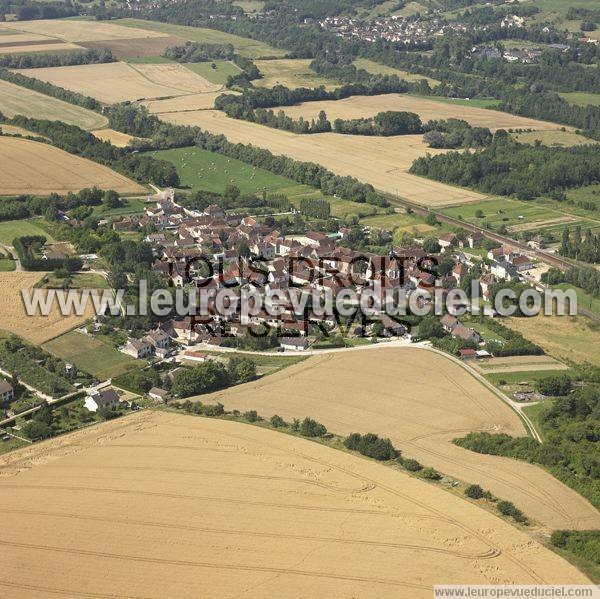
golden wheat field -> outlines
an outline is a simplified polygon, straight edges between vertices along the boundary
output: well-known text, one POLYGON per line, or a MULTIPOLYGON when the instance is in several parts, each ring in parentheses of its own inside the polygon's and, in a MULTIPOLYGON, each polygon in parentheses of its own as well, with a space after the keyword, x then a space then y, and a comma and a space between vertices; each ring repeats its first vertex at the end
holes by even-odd
POLYGON ((302 117, 309 120, 317 117, 320 111, 324 110, 331 121, 338 118, 343 119, 353 119, 370 117, 385 111, 407 111, 417 113, 424 123, 431 120, 454 118, 465 120, 474 126, 486 127, 494 130, 500 128, 513 128, 543 130, 559 130, 559 125, 553 123, 522 117, 499 111, 453 104, 402 94, 386 94, 375 96, 354 96, 340 100, 313 102, 308 102, 294 106, 287 106, 272 109, 275 111, 282 110, 289 116, 296 119, 302 117))
POLYGON ((213 109, 217 97, 224 93, 237 93, 233 92, 215 91, 217 92, 211 92, 196 94, 190 94, 166 99, 141 101, 140 104, 148 108, 149 112, 156 115, 189 111, 213 109))
POLYGON ((58 120, 87 129, 105 127, 108 122, 105 116, 98 113, 13 84, 5 81, 0 81, 0 112, 9 118, 18 114, 29 117, 51 120, 58 120))
POLYGON ((219 85, 212 84, 202 77, 179 64, 164 64, 132 65, 122 62, 95 64, 47 68, 27 69, 24 74, 94 98, 107 104, 135 100, 179 96, 192 93, 213 92, 220 89, 219 85))
POLYGON ((419 348, 383 348, 329 354, 311 358, 265 379, 202 397, 202 401, 220 401, 227 409, 256 410, 265 418, 277 414, 286 419, 309 416, 321 422, 331 431, 340 434, 372 432, 391 439, 404 455, 468 483, 477 483, 498 497, 511 501, 530 517, 551 528, 587 529, 600 526, 600 513, 582 497, 537 466, 506 458, 478 454, 453 445, 450 441, 471 431, 488 431, 521 436, 526 434, 517 414, 459 365, 442 355, 419 348))
POLYGON ((48 316, 43 316, 38 313, 34 316, 28 316, 23 302, 21 289, 33 289, 34 285, 47 273, 37 272, 0 272, 0 329, 17 335, 35 344, 41 344, 79 325, 92 315, 93 309, 91 303, 84 316, 73 315, 69 316, 62 316, 55 305, 48 316))
POLYGON ((26 44, 4 45, 0 45, 0 54, 19 53, 48 52, 57 52, 61 51, 81 49, 81 47, 71 43, 62 43, 30 44, 24 43, 26 44))
POLYGON ((244 424, 162 412, 141 412, 0 457, 0 477, 3 563, 0 585, 14 599, 34 596, 181 598, 213 597, 284 598, 316 597, 425 599, 431 597, 434 583, 463 583, 588 583, 587 579, 570 564, 500 518, 448 492, 390 468, 301 438, 244 424))
POLYGON ((104 189, 111 189, 124 194, 143 193, 145 188, 105 166, 68 153, 47 144, 19 138, 0 137, 0 195, 31 194, 48 195, 53 192, 60 193, 75 192, 95 185, 104 189))
POLYGON ((125 147, 129 145, 132 140, 136 139, 135 137, 121 132, 116 131, 112 129, 99 129, 91 132, 95 137, 103 141, 106 141, 117 147, 125 147))
POLYGON ((423 143, 422 135, 411 135, 386 138, 344 135, 332 133, 301 135, 229 118, 222 112, 214 110, 195 111, 165 114, 161 116, 164 120, 183 125, 195 125, 213 133, 224 134, 231 142, 249 144, 268 149, 275 154, 288 156, 298 160, 318 163, 339 175, 353 176, 366 183, 370 183, 379 190, 401 196, 409 200, 426 205, 437 206, 457 204, 485 199, 485 195, 469 190, 447 185, 412 175, 407 172, 415 159, 428 153, 434 154, 442 151, 431 150, 423 143))
POLYGON ((5 29, 31 33, 63 40, 69 42, 101 41, 134 38, 141 38, 162 37, 168 35, 160 32, 124 26, 98 21, 53 19, 49 20, 36 20, 0 23, 0 29, 5 29))

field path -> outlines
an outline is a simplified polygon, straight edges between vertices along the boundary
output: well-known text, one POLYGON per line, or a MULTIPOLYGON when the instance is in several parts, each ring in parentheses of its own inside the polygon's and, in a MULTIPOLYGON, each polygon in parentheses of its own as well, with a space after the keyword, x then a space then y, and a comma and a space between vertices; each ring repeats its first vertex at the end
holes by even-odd
POLYGON ((292 598, 307 597, 430 598, 434 584, 585 584, 590 582, 572 566, 499 517, 458 496, 392 468, 303 439, 241 423, 146 410, 1 456, 0 477, 3 566, 0 583, 16 599, 33 596, 181 598, 212 597, 292 598))
POLYGON ((600 513, 586 500, 539 467, 517 460, 474 453, 452 444, 452 440, 471 431, 503 432, 516 436, 524 436, 525 430, 516 412, 498 399, 503 398, 489 387, 481 375, 465 369, 442 354, 410 348, 391 347, 384 354, 377 350, 350 351, 320 355, 261 380, 202 397, 202 401, 219 401, 229 409, 256 410, 265 418, 277 414, 288 420, 310 416, 322 422, 333 432, 344 435, 354 432, 372 432, 390 438, 406 455, 451 476, 470 483, 477 483, 498 497, 512 501, 530 517, 550 528, 568 528, 583 529, 600 527, 600 513))

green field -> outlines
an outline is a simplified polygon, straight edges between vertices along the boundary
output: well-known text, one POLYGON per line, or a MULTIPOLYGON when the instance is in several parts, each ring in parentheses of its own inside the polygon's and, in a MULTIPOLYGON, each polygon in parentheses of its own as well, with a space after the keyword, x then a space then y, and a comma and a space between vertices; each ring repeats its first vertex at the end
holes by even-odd
POLYGON ((425 79, 429 82, 430 86, 434 87, 440 82, 435 79, 401 70, 366 59, 359 58, 355 60, 353 64, 359 69, 363 69, 372 74, 392 75, 396 75, 402 79, 411 82, 419 81, 425 79))
POLYGON ((158 56, 150 56, 128 57, 124 58, 123 60, 128 63, 133 64, 166 64, 176 62, 166 57, 156 55, 158 56))
POLYGON ((571 103, 576 105, 585 106, 589 105, 600 106, 600 94, 589 93, 583 92, 571 92, 567 93, 560 93, 559 95, 566 100, 571 103))
POLYGON ((17 268, 16 267, 15 261, 9 258, 0 258, 0 272, 6 272, 13 271, 17 268))
POLYGON ((73 331, 54 339, 43 345, 43 349, 67 362, 73 363, 77 368, 90 374, 100 380, 104 380, 121 375, 136 367, 146 365, 142 361, 134 359, 120 352, 108 344, 76 331, 73 331))
POLYGON ((259 12, 264 9, 265 2, 261 0, 233 0, 232 4, 240 7, 248 14, 259 12))
POLYGON ((60 120, 69 124, 78 126, 87 130, 105 128, 108 122, 105 117, 97 113, 34 91, 0 80, 0 112, 11 118, 18 114, 30 117, 51 120, 60 120))
POLYGON ((176 25, 130 18, 114 20, 114 24, 162 32, 188 40, 197 42, 218 43, 231 43, 239 54, 252 58, 282 56, 287 53, 283 50, 272 47, 262 42, 211 29, 176 25))
POLYGON ((398 228, 408 232, 415 230, 419 233, 427 233, 440 230, 439 228, 426 224, 423 218, 413 215, 409 215, 403 212, 391 214, 380 214, 361 218, 360 223, 363 225, 392 231, 398 228))
POLYGON ((94 206, 93 211, 94 215, 100 218, 111 218, 131 214, 142 213, 144 210, 144 201, 131 198, 123 200, 123 206, 116 208, 107 208, 103 205, 94 206))
MULTIPOLYGON (((257 365, 257 373, 262 376, 268 376, 282 369, 306 360, 308 356, 291 356, 287 357, 275 354, 269 355, 247 354, 242 351, 238 352, 216 352, 206 351, 205 353, 213 359, 226 362, 230 357, 245 357, 250 359, 257 365)), ((189 364, 195 364, 193 361, 189 364)))
MULTIPOLYGON (((107 281, 102 275, 95 273, 77 273, 71 276, 71 281, 69 285, 69 289, 107 289, 108 285, 107 281)), ((64 287, 65 279, 56 276, 52 273, 48 273, 42 277, 39 282, 35 285, 36 288, 51 289, 61 289, 64 287)))
MULTIPOLYGON (((474 107, 478 108, 493 109, 497 107, 501 102, 500 100, 491 98, 487 99, 476 99, 478 98, 469 99, 453 98, 431 95, 423 99, 458 105, 474 107)), ((422 96, 414 96, 418 98, 422 96)))
POLYGON ((183 185, 187 186, 194 190, 203 190, 222 193, 228 185, 236 185, 242 193, 259 193, 265 190, 269 192, 278 192, 298 198, 303 197, 321 197, 319 192, 311 187, 298 184, 291 180, 262 169, 254 167, 238 160, 200 149, 196 147, 156 151, 150 152, 152 156, 172 162, 177 169, 183 185))
POLYGON ((3 244, 12 246, 15 237, 44 235, 50 243, 55 241, 48 233, 38 226, 35 222, 26 220, 18 220, 16 221, 6 221, 0 223, 0 243, 3 244))
POLYGON ((549 131, 537 131, 513 134, 513 136, 518 142, 528 144, 533 144, 538 140, 544 145, 558 147, 571 147, 576 145, 589 144, 593 144, 597 142, 574 132, 557 130, 553 131, 549 131))
POLYGON ((234 76, 240 73, 241 71, 236 65, 229 61, 211 61, 213 62, 184 63, 184 66, 213 83, 223 85, 226 83, 229 76, 234 76), (212 68, 213 63, 216 68, 212 68))
POLYGON ((577 295, 578 306, 588 309, 599 315, 600 315, 600 298, 594 297, 586 292, 582 289, 568 283, 563 283, 553 287, 564 290, 572 289, 576 291, 577 295))
POLYGON ((524 202, 508 198, 500 198, 450 207, 442 209, 442 213, 474 224, 483 225, 489 222, 495 229, 504 224, 508 227, 563 217, 564 215, 554 211, 545 206, 541 206, 534 202, 524 202), (479 219, 476 215, 478 210, 482 211, 484 217, 479 219))

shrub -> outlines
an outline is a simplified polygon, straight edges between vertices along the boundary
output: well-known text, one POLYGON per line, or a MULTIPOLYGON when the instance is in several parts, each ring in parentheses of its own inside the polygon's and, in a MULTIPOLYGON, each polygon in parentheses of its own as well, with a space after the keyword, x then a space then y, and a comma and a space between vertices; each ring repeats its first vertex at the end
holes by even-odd
POLYGON ((473 499, 478 499, 483 498, 484 494, 483 489, 479 485, 475 484, 476 485, 470 485, 465 489, 464 494, 469 497, 473 499))
POLYGON ((302 436, 311 437, 321 437, 327 434, 327 430, 325 426, 312 419, 307 417, 302 422, 299 427, 299 431, 302 436))
POLYGON ((373 458, 380 461, 386 461, 397 458, 401 453, 394 448, 390 440, 381 438, 374 434, 370 433, 363 435, 357 433, 353 433, 345 439, 344 444, 348 449, 357 451, 363 455, 373 458))
POLYGON ((421 476, 426 479, 436 481, 441 479, 442 475, 436 470, 432 468, 424 468, 421 472, 421 476))
POLYGON ((255 410, 251 410, 249 411, 248 411, 243 414, 244 418, 250 422, 256 422, 259 420, 259 416, 255 410))
POLYGON ((499 501, 496 507, 501 514, 505 516, 510 516, 516 521, 525 524, 529 523, 527 519, 524 515, 512 502, 506 501, 499 501))
POLYGON ((273 415, 270 419, 270 423, 274 428, 278 428, 285 427, 286 423, 281 417, 277 415, 273 415))
POLYGON ((411 459, 404 459, 402 463, 403 467, 406 469, 411 472, 417 472, 423 469, 423 467, 417 460, 411 459))

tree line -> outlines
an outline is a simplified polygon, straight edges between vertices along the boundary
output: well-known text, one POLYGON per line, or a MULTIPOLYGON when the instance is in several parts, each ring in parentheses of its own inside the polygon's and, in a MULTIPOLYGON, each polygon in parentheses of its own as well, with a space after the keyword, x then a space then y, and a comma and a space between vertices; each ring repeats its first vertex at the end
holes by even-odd
POLYGON ((234 48, 232 44, 228 43, 221 44, 194 42, 189 41, 182 45, 170 46, 165 49, 163 53, 163 57, 180 62, 186 63, 205 62, 215 60, 231 60, 234 55, 234 48))
POLYGON ((563 229, 560 248, 560 254, 566 257, 590 263, 600 263, 600 236, 593 233, 591 229, 588 229, 583 233, 580 225, 576 225, 572 231, 567 227, 563 229))
POLYGON ((0 67, 11 69, 18 69, 39 68, 94 64, 114 62, 116 59, 113 55, 110 49, 86 49, 88 50, 63 53, 55 53, 9 54, 0 55, 0 67))

